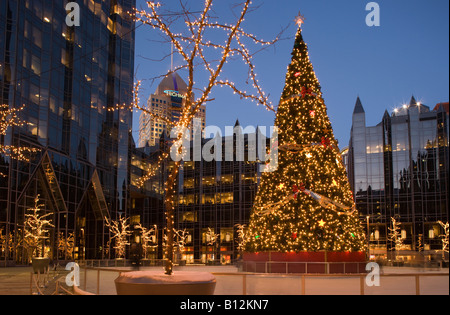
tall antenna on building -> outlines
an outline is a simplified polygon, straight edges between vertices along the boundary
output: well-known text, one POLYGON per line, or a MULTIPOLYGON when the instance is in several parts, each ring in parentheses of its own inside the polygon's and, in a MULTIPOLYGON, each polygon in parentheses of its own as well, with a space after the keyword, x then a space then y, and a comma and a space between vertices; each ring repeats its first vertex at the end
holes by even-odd
POLYGON ((173 41, 171 44, 171 72, 173 72, 173 41))

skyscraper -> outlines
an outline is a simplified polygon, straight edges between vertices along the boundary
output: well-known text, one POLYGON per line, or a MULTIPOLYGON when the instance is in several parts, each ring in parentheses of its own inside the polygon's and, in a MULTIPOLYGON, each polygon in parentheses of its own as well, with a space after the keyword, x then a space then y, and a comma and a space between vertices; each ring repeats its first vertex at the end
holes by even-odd
POLYGON ((443 247, 439 235, 444 234, 438 221, 449 222, 449 116, 444 104, 439 104, 432 110, 427 106, 418 102, 412 97, 410 102, 395 110, 390 115, 386 110, 380 123, 375 126, 366 126, 365 112, 361 101, 358 97, 354 110, 348 157, 348 172, 357 207, 367 227, 372 254, 389 255, 396 246, 389 237, 393 217, 399 225, 403 245, 402 250, 420 251, 424 250, 431 254, 443 247))
POLYGON ((24 215, 38 193, 47 213, 53 212, 52 219, 54 227, 50 229, 50 238, 46 240, 45 251, 53 259, 105 258, 110 254, 106 251, 109 231, 104 224, 104 216, 115 218, 120 214, 127 212, 129 177, 129 150, 131 133, 132 117, 129 111, 107 111, 118 104, 131 103, 132 97, 134 70, 134 22, 127 14, 135 5, 135 0, 75 1, 80 6, 80 26, 66 26, 66 1, 38 0, 10 1, 0 2, 0 103, 15 107, 25 106, 21 118, 29 123, 22 127, 10 128, 6 136, 0 139, 2 143, 36 147, 40 150, 29 163, 6 158, 0 158, 0 172, 8 175, 0 180, 0 229, 7 238, 8 246, 0 254, 1 259, 25 263, 29 258, 23 245, 24 215), (72 252, 58 245, 59 241, 71 238, 75 241, 72 252))
MULTIPOLYGON (((154 115, 163 118, 159 119, 154 117, 142 111, 140 118, 139 125, 139 136, 138 147, 153 146, 157 144, 160 138, 163 133, 170 133, 170 126, 168 126, 167 121, 176 124, 180 117, 185 101, 187 90, 187 85, 181 77, 175 72, 165 77, 161 82, 154 93, 149 98, 147 104, 147 110, 154 115)), ((195 117, 200 120, 202 131, 205 126, 205 121, 206 109, 202 105, 195 117)))

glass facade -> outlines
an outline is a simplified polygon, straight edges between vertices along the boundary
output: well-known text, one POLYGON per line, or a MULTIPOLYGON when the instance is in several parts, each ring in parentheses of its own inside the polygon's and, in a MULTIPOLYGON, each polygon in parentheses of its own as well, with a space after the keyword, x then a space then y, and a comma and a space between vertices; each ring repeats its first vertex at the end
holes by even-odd
POLYGON ((135 0, 91 0, 77 1, 80 7, 80 26, 67 27, 65 6, 68 1, 39 0, 1 0, 0 5, 0 103, 15 107, 25 106, 21 118, 29 123, 22 127, 10 128, 6 136, 1 138, 2 143, 36 147, 41 151, 28 163, 6 158, 0 158, 0 172, 8 175, 0 180, 0 229, 9 242, 0 255, 2 260, 26 262, 29 258, 22 245, 25 212, 33 203, 35 197, 38 193, 47 211, 54 213, 52 220, 55 227, 50 229, 51 236, 46 245, 49 256, 54 259, 103 258, 107 256, 105 245, 110 236, 103 223, 103 216, 115 217, 128 211, 129 193, 129 154, 132 117, 129 111, 106 111, 118 104, 131 103, 134 73, 134 22, 125 14, 135 6, 135 0), (59 239, 76 236, 73 251, 61 250, 58 246, 59 239))
POLYGON ((427 106, 419 103, 412 97, 410 104, 390 114, 386 111, 379 125, 367 127, 365 121, 365 113, 359 98, 355 107, 348 156, 348 173, 358 209, 361 215, 361 220, 367 224, 370 245, 374 254, 388 253, 395 245, 389 239, 392 217, 401 223, 401 231, 404 245, 402 249, 414 251, 421 250, 435 251, 442 248, 442 241, 437 235, 444 233, 433 233, 429 231, 440 230, 438 221, 449 222, 449 143, 448 108, 437 106, 433 111, 427 106))

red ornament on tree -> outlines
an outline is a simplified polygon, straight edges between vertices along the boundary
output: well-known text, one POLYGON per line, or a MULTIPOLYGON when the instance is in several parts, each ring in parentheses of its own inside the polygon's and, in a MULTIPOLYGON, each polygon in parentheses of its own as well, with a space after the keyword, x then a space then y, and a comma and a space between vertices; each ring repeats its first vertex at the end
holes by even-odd
POLYGON ((314 96, 315 96, 311 88, 302 87, 302 88, 301 92, 300 92, 303 98, 307 95, 314 96))
POLYGON ((321 143, 325 148, 330 147, 331 147, 331 144, 330 139, 326 138, 327 137, 322 137, 321 143))

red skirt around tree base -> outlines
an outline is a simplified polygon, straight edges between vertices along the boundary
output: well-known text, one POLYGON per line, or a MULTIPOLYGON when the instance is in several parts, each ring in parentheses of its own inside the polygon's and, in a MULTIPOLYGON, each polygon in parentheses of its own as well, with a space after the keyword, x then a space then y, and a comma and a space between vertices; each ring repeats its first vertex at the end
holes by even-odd
POLYGON ((349 274, 366 273, 365 268, 367 261, 365 252, 336 252, 321 251, 317 252, 295 252, 289 253, 271 252, 249 253, 244 253, 243 258, 242 271, 246 272, 265 273, 288 273, 311 274, 349 274))

